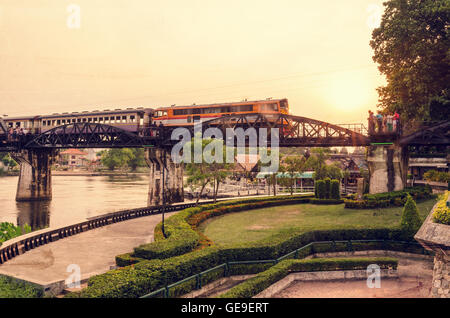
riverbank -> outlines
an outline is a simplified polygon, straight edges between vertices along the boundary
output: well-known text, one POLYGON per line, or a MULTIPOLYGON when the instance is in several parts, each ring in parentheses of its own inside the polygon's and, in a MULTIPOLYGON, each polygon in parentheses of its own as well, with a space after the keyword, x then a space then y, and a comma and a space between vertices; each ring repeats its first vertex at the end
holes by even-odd
MULTIPOLYGON (((52 170, 52 176, 145 176, 149 173, 145 172, 130 172, 110 171, 97 171, 93 172, 87 171, 68 171, 52 170)), ((11 171, 13 172, 8 172, 1 175, 0 176, 0 177, 4 177, 19 176, 19 171, 11 171)))

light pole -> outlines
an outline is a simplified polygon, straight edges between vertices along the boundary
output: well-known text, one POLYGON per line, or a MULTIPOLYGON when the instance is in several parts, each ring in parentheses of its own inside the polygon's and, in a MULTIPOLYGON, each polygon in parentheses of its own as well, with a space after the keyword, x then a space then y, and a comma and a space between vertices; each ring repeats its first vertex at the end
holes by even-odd
POLYGON ((164 238, 167 238, 165 231, 165 223, 164 225, 165 217, 166 202, 165 187, 165 179, 166 159, 166 150, 164 147, 163 152, 163 158, 162 177, 162 231, 164 238))

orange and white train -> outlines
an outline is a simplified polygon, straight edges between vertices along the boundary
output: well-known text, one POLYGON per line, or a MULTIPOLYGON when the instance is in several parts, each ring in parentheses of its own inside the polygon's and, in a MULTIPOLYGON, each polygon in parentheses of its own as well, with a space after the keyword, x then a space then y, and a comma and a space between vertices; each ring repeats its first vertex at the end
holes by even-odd
POLYGON ((190 126, 196 123, 206 121, 224 116, 243 114, 264 114, 269 118, 274 117, 280 113, 285 114, 289 113, 288 99, 267 99, 265 100, 236 102, 232 103, 224 103, 201 105, 180 106, 164 107, 156 109, 153 115, 152 121, 158 125, 183 127, 184 126, 190 126))

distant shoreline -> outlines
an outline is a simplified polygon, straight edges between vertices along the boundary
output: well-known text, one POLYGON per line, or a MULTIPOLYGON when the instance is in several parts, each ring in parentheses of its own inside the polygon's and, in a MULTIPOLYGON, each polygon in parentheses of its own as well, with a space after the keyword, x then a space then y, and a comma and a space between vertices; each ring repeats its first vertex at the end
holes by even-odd
MULTIPOLYGON (((146 175, 149 173, 143 172, 113 172, 115 171, 109 172, 92 172, 82 171, 78 172, 74 171, 52 171, 52 176, 135 176, 146 175)), ((1 176, 0 177, 17 176, 19 176, 19 172, 15 173, 8 173, 1 176)))

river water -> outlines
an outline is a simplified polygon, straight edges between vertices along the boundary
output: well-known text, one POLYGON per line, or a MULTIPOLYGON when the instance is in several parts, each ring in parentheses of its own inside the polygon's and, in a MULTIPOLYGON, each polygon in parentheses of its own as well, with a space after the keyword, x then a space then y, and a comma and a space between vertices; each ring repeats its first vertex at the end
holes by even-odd
POLYGON ((0 222, 10 222, 16 225, 28 224, 35 230, 47 227, 58 227, 84 221, 88 218, 111 212, 146 206, 148 190, 148 176, 144 175, 122 176, 57 176, 53 175, 52 180, 53 199, 49 201, 23 202, 15 202, 18 177, 0 177, 0 222))

